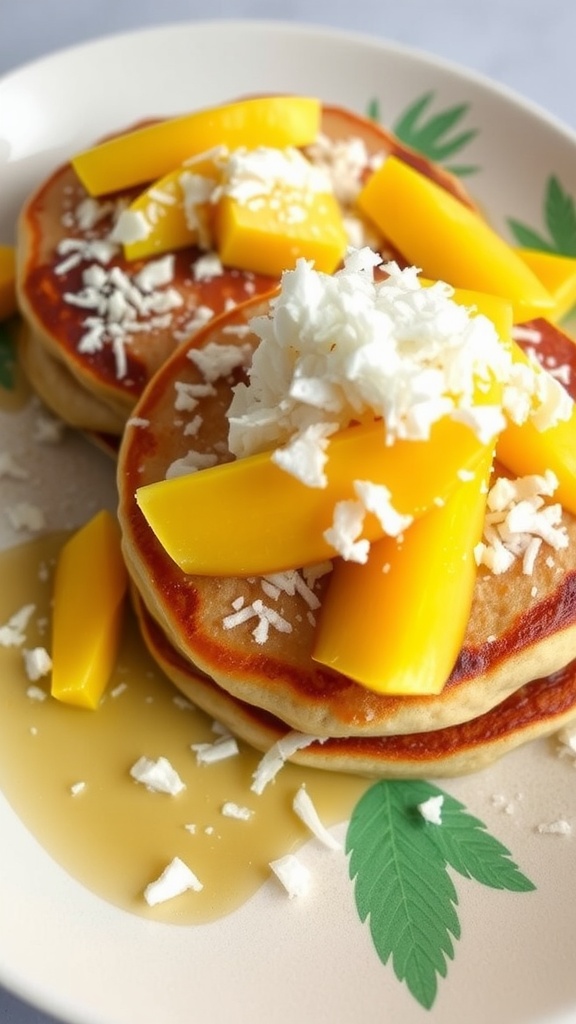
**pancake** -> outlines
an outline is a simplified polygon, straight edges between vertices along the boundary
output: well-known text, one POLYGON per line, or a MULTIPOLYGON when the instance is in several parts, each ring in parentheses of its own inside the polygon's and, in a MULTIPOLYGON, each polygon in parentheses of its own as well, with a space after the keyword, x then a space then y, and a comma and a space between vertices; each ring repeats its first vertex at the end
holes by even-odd
POLYGON ((18 349, 20 360, 30 384, 46 405, 68 425, 78 429, 86 429, 120 435, 124 427, 125 415, 89 390, 82 381, 75 377, 64 361, 54 357, 28 324, 22 319, 18 329, 18 349))
MULTIPOLYGON (((139 191, 121 192, 98 200, 90 199, 69 162, 55 170, 27 201, 19 217, 17 283, 19 305, 25 322, 23 333, 23 359, 29 376, 46 403, 74 427, 119 433, 144 386, 179 344, 188 340, 206 315, 217 314, 234 304, 269 290, 275 282, 264 275, 225 267, 213 277, 205 262, 206 253, 196 247, 175 252, 173 269, 167 280, 153 291, 154 301, 146 314, 142 310, 141 294, 151 297, 141 277, 155 260, 124 260, 120 246, 110 244, 109 237, 121 208, 139 191), (113 304, 117 298, 123 304, 128 294, 131 320, 119 318, 113 304), (91 275, 91 290, 101 305, 97 310, 86 296, 86 271, 91 275)), ((369 158, 394 151, 470 205, 470 199, 456 178, 406 147, 372 121, 339 108, 325 106, 321 132, 332 141, 362 138, 369 158)), ((375 239, 381 252, 384 247, 383 239, 375 239)))
MULTIPOLYGON (((236 346, 247 363, 257 339, 248 329, 250 319, 269 308, 261 297, 223 315, 200 331, 189 344, 180 348, 154 377, 135 408, 134 417, 121 442, 118 469, 119 513, 126 564, 142 605, 163 636, 162 649, 172 647, 192 678, 208 679, 237 701, 273 716, 289 729, 348 742, 445 730, 485 715, 534 680, 562 671, 576 653, 576 519, 565 511, 562 519, 570 539, 569 547, 537 559, 532 576, 524 575, 518 562, 500 577, 479 568, 470 618, 460 655, 442 692, 436 696, 392 696, 375 693, 311 660, 316 614, 329 575, 303 573, 271 583, 265 579, 209 578, 184 574, 166 554, 142 516, 134 497, 137 487, 163 478, 179 459, 191 467, 199 454, 213 461, 229 461, 227 411, 234 386, 246 371, 240 366, 226 376, 210 380, 210 388, 193 357, 211 346, 236 346), (191 411, 175 410, 175 395, 187 387, 199 395, 191 411), (230 628, 234 608, 252 608, 256 601, 260 612, 230 628), (268 620, 268 637, 260 644, 253 631, 263 618, 268 620), (275 615, 288 625, 274 628, 275 615)), ((542 360, 563 335, 542 322, 540 350, 542 360)), ((564 337, 566 351, 576 368, 573 346, 564 337)), ((179 672, 172 675, 179 686, 179 672)))
MULTIPOLYGON (((454 777, 472 773, 486 767, 520 745, 552 735, 576 718, 576 660, 556 673, 522 686, 497 706, 467 722, 440 729, 381 737, 373 736, 327 738, 324 742, 315 741, 291 754, 289 760, 313 768, 384 778, 454 777)), ((288 726, 268 712, 239 700, 210 679, 195 671, 190 662, 177 652, 147 611, 138 594, 134 592, 134 602, 142 635, 150 654, 166 675, 189 700, 225 726, 238 738, 264 753, 287 734, 288 726)))

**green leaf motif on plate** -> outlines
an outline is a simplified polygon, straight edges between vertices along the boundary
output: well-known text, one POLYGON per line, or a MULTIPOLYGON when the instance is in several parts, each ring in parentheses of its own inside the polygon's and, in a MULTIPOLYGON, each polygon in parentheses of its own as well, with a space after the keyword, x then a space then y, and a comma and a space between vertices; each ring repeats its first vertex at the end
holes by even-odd
POLYGON ((14 338, 7 322, 0 323, 0 386, 6 390, 13 390, 15 386, 16 358, 14 338))
POLYGON ((521 247, 576 258, 576 206, 573 197, 565 191, 557 177, 552 175, 547 179, 543 204, 544 223, 548 233, 547 238, 536 230, 510 217, 508 222, 515 239, 521 247))
MULTIPOLYGON (((465 164, 446 164, 447 160, 463 150, 478 134, 477 129, 456 130, 469 110, 469 104, 463 103, 445 109, 436 114, 430 115, 429 111, 435 95, 432 91, 422 95, 413 102, 393 124, 392 129, 397 138, 435 163, 445 164, 446 169, 461 177, 473 174, 478 170, 478 166, 465 164)), ((380 120, 380 106, 377 100, 373 98, 368 105, 368 116, 374 120, 380 120)))
POLYGON ((380 781, 371 786, 355 807, 347 830, 346 851, 350 854, 349 873, 354 882, 356 905, 361 921, 368 921, 375 948, 384 965, 391 959, 396 978, 405 983, 413 997, 428 1010, 436 998, 438 976, 445 977, 449 960, 454 958, 454 941, 461 937, 457 911, 458 897, 448 867, 464 877, 496 889, 524 892, 535 889, 533 883, 520 872, 506 847, 488 833, 484 824, 468 813, 460 802, 432 784, 422 781, 380 781), (442 825, 427 823, 418 809, 418 805, 438 795, 442 797, 442 825))

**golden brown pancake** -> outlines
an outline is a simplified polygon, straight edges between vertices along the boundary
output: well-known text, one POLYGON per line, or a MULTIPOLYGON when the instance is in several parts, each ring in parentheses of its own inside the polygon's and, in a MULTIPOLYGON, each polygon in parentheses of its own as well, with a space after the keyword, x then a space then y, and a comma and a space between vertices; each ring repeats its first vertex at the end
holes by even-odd
POLYGON ((164 478, 170 466, 191 451, 228 461, 226 412, 231 398, 231 389, 243 371, 212 381, 211 393, 199 399, 190 413, 175 410, 176 389, 207 383, 192 357, 210 345, 245 346, 247 359, 256 337, 242 332, 251 318, 267 309, 265 300, 257 299, 217 319, 180 350, 159 371, 136 406, 134 424, 127 429, 121 445, 118 471, 119 511, 125 559, 135 587, 148 613, 175 651, 194 679, 200 673, 236 700, 270 714, 292 729, 322 737, 364 739, 445 730, 488 713, 531 681, 561 671, 574 657, 576 646, 576 518, 564 512, 564 523, 572 543, 565 549, 537 559, 532 576, 524 575, 518 563, 501 576, 479 569, 470 619, 459 659, 439 696, 388 696, 377 694, 311 660, 317 605, 321 605, 327 575, 293 593, 275 593, 263 579, 209 578, 184 574, 165 553, 140 512, 134 496, 138 487, 164 478), (257 607, 272 619, 277 613, 290 631, 270 626, 267 639, 259 644, 254 634, 258 614, 229 629, 230 617, 240 600, 244 608, 257 607), (194 420, 194 435, 185 431, 194 420))
MULTIPOLYGON (((194 279, 205 253, 195 247, 174 253, 173 279, 157 289, 161 299, 174 291, 180 304, 137 315, 137 330, 121 331, 109 300, 110 293, 118 288, 114 276, 121 273, 124 291, 138 283, 140 272, 154 260, 125 261, 119 246, 108 252, 107 241, 121 207, 136 193, 123 192, 94 201, 89 198, 69 162, 56 170, 26 202, 19 220, 17 283, 20 308, 25 322, 23 351, 26 370, 46 403, 73 426, 118 433, 147 382, 180 343, 189 339, 195 331, 198 310, 204 308, 217 314, 233 304, 270 289, 274 282, 265 276, 228 268, 214 277, 194 279), (96 267, 102 304, 100 312, 80 303, 86 299, 85 273, 96 267), (95 348, 87 338, 96 336, 95 348)), ((336 107, 325 107, 322 130, 332 140, 361 137, 370 156, 393 151, 444 186, 464 202, 471 202, 456 178, 399 143, 374 122, 336 107)))
MULTIPOLYGON (((518 689, 497 706, 470 721, 439 729, 380 737, 369 736, 328 738, 324 742, 314 741, 291 755, 290 760, 309 767, 386 778, 454 777, 480 770, 522 744, 551 735, 576 718, 576 661, 572 661, 557 673, 528 683, 518 689)), ((143 638, 151 655, 167 676, 190 701, 220 722, 240 739, 265 753, 288 732, 286 724, 268 712, 239 700, 207 677, 195 672, 190 662, 178 653, 146 610, 139 596, 135 593, 134 602, 143 638)))

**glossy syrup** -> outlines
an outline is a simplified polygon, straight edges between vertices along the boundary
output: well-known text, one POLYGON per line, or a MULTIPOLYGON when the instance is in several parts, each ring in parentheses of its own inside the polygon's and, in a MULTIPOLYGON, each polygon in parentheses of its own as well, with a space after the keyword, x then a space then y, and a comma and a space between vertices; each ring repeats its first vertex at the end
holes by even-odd
MULTIPOLYGON (((0 553, 0 625, 26 604, 35 604, 23 647, 0 647, 0 788, 25 825, 47 851, 69 873, 101 897, 133 913, 181 924, 203 922, 223 916, 247 900, 270 875, 269 861, 293 850, 310 836, 291 808, 294 794, 303 782, 326 825, 346 820, 367 785, 365 780, 287 764, 260 797, 250 791, 251 777, 261 755, 242 744, 239 756, 213 765, 198 765, 190 744, 216 740, 213 721, 197 709, 186 705, 146 653, 131 613, 127 613, 122 647, 113 679, 99 709, 94 712, 62 705, 49 697, 49 680, 33 683, 47 695, 43 701, 30 696, 21 648, 50 647, 50 605, 53 568, 63 535, 48 537, 0 553), (142 891, 176 855, 186 862, 204 884, 201 892, 190 892, 151 909, 145 902, 142 891), (187 786, 177 797, 151 792, 130 777, 130 768, 142 754, 150 758, 167 757, 187 786), (220 808, 228 800, 254 811, 249 822, 226 818, 220 808), (75 796, 71 787, 83 782, 84 786, 75 796)), ((344 855, 327 851, 326 856, 344 855)))

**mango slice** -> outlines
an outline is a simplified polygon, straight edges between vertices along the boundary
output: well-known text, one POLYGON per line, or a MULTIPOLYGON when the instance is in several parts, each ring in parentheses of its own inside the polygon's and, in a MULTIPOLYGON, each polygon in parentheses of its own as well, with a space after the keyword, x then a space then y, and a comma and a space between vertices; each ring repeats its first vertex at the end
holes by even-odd
MULTIPOLYGON (((555 496, 566 509, 576 514, 576 404, 566 395, 566 401, 572 408, 570 417, 541 432, 530 419, 519 426, 510 421, 498 437, 496 449, 498 460, 515 476, 538 473, 543 474, 547 469, 553 471, 559 482, 555 496)), ((456 288, 453 298, 457 302, 472 307, 492 320, 503 343, 508 348, 513 363, 528 365, 539 374, 548 376, 548 371, 531 359, 511 337, 510 308, 496 297, 456 288)))
POLYGON ((458 656, 468 622, 476 574, 474 548, 482 534, 488 481, 494 452, 487 447, 472 480, 459 484, 442 507, 432 509, 409 527, 399 544, 394 538, 386 538, 372 545, 366 565, 336 560, 322 608, 312 655, 313 659, 350 677, 368 688, 381 693, 402 695, 435 694, 441 692, 458 656))
POLYGON ((217 183, 219 174, 214 157, 207 155, 190 161, 174 170, 156 182, 138 196, 121 214, 117 230, 131 232, 134 240, 126 241, 122 238, 125 257, 130 260, 156 256, 195 244, 203 239, 209 233, 210 208, 209 195, 217 183))
MULTIPOLYGON (((576 515, 576 403, 567 398, 571 405, 570 418, 559 422, 554 426, 542 431, 530 420, 520 425, 510 422, 499 436, 496 448, 497 459, 514 475, 541 474, 550 469, 556 476, 559 484, 554 497, 569 511, 576 515)), ((543 375, 548 373, 527 356, 517 344, 513 343, 511 347, 512 358, 515 362, 529 365, 543 375)))
MULTIPOLYGON (((391 504, 399 514, 421 516, 440 498, 444 498, 457 486, 459 470, 473 470, 484 455, 484 447, 469 426, 444 418, 433 425, 429 441, 396 441, 392 446, 383 446, 383 424, 379 421, 346 429, 330 438, 326 468, 327 488, 311 488, 277 466, 267 452, 182 476, 143 486, 136 491, 137 503, 162 546, 184 572, 208 575, 248 575, 281 571, 318 562, 336 554, 322 535, 331 525, 336 501, 354 498, 352 481, 358 479, 385 485, 391 493, 391 504)), ((382 527, 374 516, 366 519, 364 535, 370 541, 382 536, 382 527)))
POLYGON ((17 311, 17 307, 15 281, 15 249, 7 245, 0 245, 0 321, 7 319, 17 311))
POLYGON ((120 532, 116 520, 105 510, 100 512, 66 542, 61 551, 55 573, 52 649, 52 696, 63 702, 91 709, 96 708, 109 680, 117 656, 123 615, 123 607, 127 586, 127 575, 120 547, 120 532))
POLYGON ((194 112, 144 127, 112 138, 75 156, 72 163, 80 179, 89 193, 96 196, 128 188, 161 178, 190 158, 222 144, 233 150, 240 146, 268 145, 274 147, 309 145, 317 137, 320 124, 321 107, 318 99, 296 96, 273 96, 255 98, 194 112))
POLYGON ((374 222, 384 235, 410 263, 419 267, 425 276, 446 281, 455 287, 472 289, 501 296, 512 303, 515 323, 546 315, 554 309, 554 300, 536 276, 517 254, 480 216, 442 188, 396 157, 390 156, 368 180, 357 199, 360 210, 374 222))
POLYGON ((286 187, 276 187, 268 194, 252 202, 241 202, 230 196, 225 196, 219 201, 215 222, 215 230, 218 254, 223 264, 264 274, 280 277, 283 271, 293 269, 298 258, 303 257, 314 261, 315 269, 330 274, 336 269, 346 252, 348 240, 338 202, 332 194, 300 191, 286 187))
POLYGON ((554 323, 559 322, 572 308, 576 303, 576 258, 566 256, 550 252, 522 249, 515 250, 522 260, 538 278, 552 297, 554 304, 553 309, 548 313, 546 318, 554 323))

